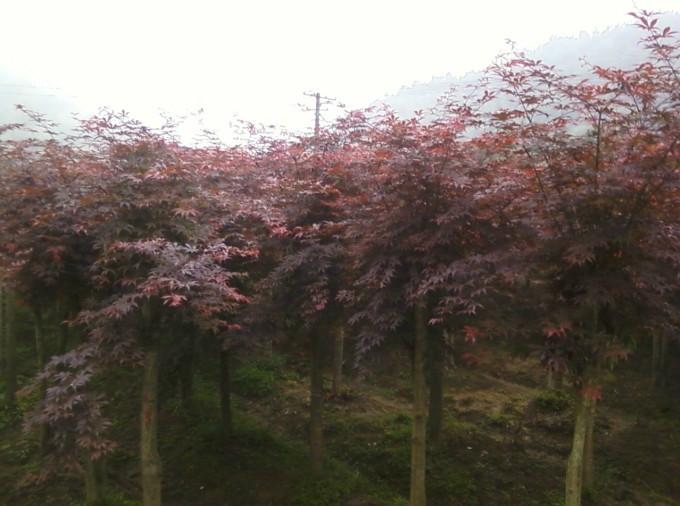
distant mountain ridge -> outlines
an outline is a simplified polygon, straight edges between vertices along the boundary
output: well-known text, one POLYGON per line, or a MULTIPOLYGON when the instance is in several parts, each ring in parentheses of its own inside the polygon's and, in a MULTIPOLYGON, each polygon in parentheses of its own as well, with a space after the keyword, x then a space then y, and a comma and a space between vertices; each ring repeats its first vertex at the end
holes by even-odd
POLYGON ((15 107, 18 103, 30 110, 43 114, 49 119, 63 125, 69 125, 73 123, 72 115, 80 111, 80 106, 73 96, 61 89, 37 84, 21 76, 16 75, 0 67, 0 124, 15 123, 22 123, 27 121, 27 116, 15 107))
MULTIPOLYGON (((528 56, 555 65, 568 74, 578 74, 584 72, 580 61, 584 58, 591 63, 608 66, 631 67, 645 58, 645 50, 637 44, 643 33, 640 29, 631 25, 621 25, 601 31, 584 33, 574 37, 556 37, 535 49, 526 51, 528 56)), ((92 106, 84 103, 79 97, 71 96, 67 91, 37 84, 0 66, 0 124, 27 121, 26 115, 16 109, 15 104, 22 104, 28 109, 39 112, 60 125, 71 127, 75 125, 73 114, 89 115, 93 110, 92 106)), ((376 102, 390 105, 401 117, 410 117, 418 110, 427 111, 436 105, 437 99, 454 87, 460 88, 478 81, 484 72, 480 70, 456 76, 450 74, 433 77, 429 82, 418 82, 404 86, 394 94, 385 96, 376 102)), ((662 14, 658 24, 669 27, 680 33, 680 12, 662 14)))
MULTIPOLYGON (((582 32, 578 37, 556 37, 535 49, 526 51, 527 56, 555 66, 566 74, 580 74, 584 72, 583 59, 592 64, 625 68, 634 66, 642 61, 647 53, 638 43, 643 33, 640 29, 632 25, 621 25, 591 33, 582 32)), ((483 74, 483 69, 459 76, 447 75, 434 77, 428 82, 419 82, 402 88, 395 94, 386 96, 378 101, 391 107, 400 117, 409 117, 419 110, 426 111, 436 106, 437 99, 454 88, 459 88, 477 82, 483 74)), ((680 12, 665 13, 659 17, 659 26, 669 26, 675 31, 680 32, 680 12)))

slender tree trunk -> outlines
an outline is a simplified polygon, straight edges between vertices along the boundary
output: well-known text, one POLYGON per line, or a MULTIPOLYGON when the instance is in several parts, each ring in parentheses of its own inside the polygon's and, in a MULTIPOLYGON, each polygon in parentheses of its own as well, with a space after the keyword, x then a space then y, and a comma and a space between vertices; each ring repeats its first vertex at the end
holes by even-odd
POLYGON ((103 505, 102 480, 102 461, 95 462, 87 456, 84 463, 85 479, 85 492, 86 504, 89 506, 99 506, 103 505))
POLYGON ((665 386, 666 382, 666 366, 668 347, 668 336, 664 333, 659 334, 655 333, 652 338, 652 382, 653 386, 665 386))
MULTIPOLYGON (((580 422, 584 427, 583 452, 582 458, 581 481, 581 487, 587 489, 592 487, 594 480, 594 444, 593 440, 594 434, 594 426, 596 406, 596 399, 589 395, 582 395, 582 404, 580 410, 582 421, 580 422)), ((595 305, 593 313, 593 330, 594 334, 598 334, 600 323, 600 308, 595 305)), ((596 360, 595 369, 594 369, 596 376, 599 376, 600 368, 600 362, 596 360)), ((577 431, 579 422, 577 418, 577 431)), ((581 489, 579 496, 583 493, 581 489)))
POLYGON ((583 485, 585 489, 591 489, 594 483, 594 442, 593 438, 594 434, 594 427, 596 411, 596 400, 592 399, 587 402, 587 408, 585 413, 586 419, 586 436, 584 444, 583 480, 583 485))
POLYGON ((46 363, 46 352, 44 334, 44 328, 42 314, 40 311, 35 311, 34 316, 34 335, 36 350, 37 364, 38 370, 42 370, 46 363))
POLYGON ((548 367, 547 372, 546 381, 546 385, 547 389, 553 390, 556 388, 555 375, 555 371, 550 367, 548 367))
POLYGON ((179 369, 180 383, 180 397, 183 409, 188 412, 191 410, 193 397, 193 379, 194 369, 193 365, 194 357, 194 340, 191 336, 185 352, 182 356, 179 369))
POLYGON ((7 326, 7 296, 5 287, 0 284, 0 375, 4 380, 5 368, 5 361, 6 339, 8 327, 7 326))
POLYGON ((456 351, 455 344, 455 334, 449 333, 447 329, 443 329, 442 333, 442 337, 446 353, 444 354, 446 365, 450 367, 456 367, 455 352, 456 351))
POLYGON ((445 358, 444 335, 438 332, 430 333, 427 349, 427 366, 429 393, 429 402, 428 425, 430 441, 436 443, 440 440, 442 427, 444 402, 443 395, 444 391, 443 387, 445 363, 445 358))
POLYGON ((662 387, 666 386, 667 378, 667 360, 669 341, 668 336, 664 333, 661 337, 660 349, 659 368, 659 383, 662 387))
POLYGON ((427 389, 425 371, 425 360, 427 340, 427 324, 424 304, 420 301, 415 308, 415 338, 413 372, 413 414, 411 444, 411 469, 410 492, 410 506, 426 506, 426 446, 427 424, 427 389))
POLYGON ((321 471, 323 460, 323 430, 322 421, 323 399, 323 366, 322 362, 323 352, 323 343, 320 332, 316 329, 312 331, 312 355, 310 377, 310 450, 312 469, 317 473, 321 471))
MULTIPOLYGON (((59 337, 58 352, 60 355, 64 354, 68 350, 69 338, 69 328, 68 324, 63 321, 59 322, 59 337)), ((64 314, 65 318, 63 319, 68 319, 68 314, 64 314)))
POLYGON ((337 397, 340 393, 342 388, 343 376, 344 353, 345 330, 343 325, 339 325, 337 329, 334 338, 333 372, 332 387, 332 396, 337 397))
POLYGON ((273 333, 267 337, 267 338, 265 342, 265 354, 268 358, 272 358, 274 354, 274 342, 275 338, 273 333))
POLYGON ((16 338, 14 330, 13 311, 13 303, 11 293, 5 289, 4 296, 4 315, 3 319, 4 351, 4 366, 5 388, 5 402, 7 406, 15 406, 17 385, 16 376, 17 372, 16 367, 16 338))
POLYGON ((563 375, 561 371, 556 371, 550 366, 547 371, 546 380, 546 388, 552 390, 558 390, 562 388, 563 384, 563 375))
POLYGON ((154 347, 150 347, 145 351, 142 393, 141 416, 141 428, 140 447, 143 506, 161 506, 161 462, 158 450, 158 398, 159 376, 159 351, 154 347))
POLYGON ((659 383, 660 370, 661 356, 661 336, 655 333, 652 338, 652 384, 656 387, 659 383))
POLYGON ((230 367, 230 351, 227 349, 220 349, 220 372, 219 377, 220 399, 220 403, 223 435, 225 443, 230 441, 233 430, 233 424, 231 402, 231 390, 230 367))
POLYGON ((587 437, 589 413, 592 413, 591 405, 593 401, 587 397, 579 394, 573 439, 571 452, 567 463, 567 467, 565 489, 565 506, 580 506, 582 498, 584 469, 584 463, 585 445, 587 437))
MULTIPOLYGON (((47 355, 44 332, 44 324, 41 310, 34 310, 34 336, 36 349, 37 365, 38 371, 42 371, 46 365, 47 355)), ((47 453, 48 427, 46 424, 41 424, 39 428, 39 446, 42 454, 47 453)), ((40 386, 40 396, 41 400, 44 400, 46 395, 47 385, 45 381, 41 381, 40 386)))
POLYGON ((57 325, 59 330, 57 354, 61 355, 65 353, 68 347, 69 332, 68 325, 65 321, 69 319, 69 312, 67 307, 66 298, 63 296, 58 299, 55 307, 57 318, 59 318, 57 325))
POLYGON ((69 331, 67 325, 61 323, 59 326, 60 331, 59 340, 58 353, 61 355, 65 353, 68 349, 69 335, 69 331))

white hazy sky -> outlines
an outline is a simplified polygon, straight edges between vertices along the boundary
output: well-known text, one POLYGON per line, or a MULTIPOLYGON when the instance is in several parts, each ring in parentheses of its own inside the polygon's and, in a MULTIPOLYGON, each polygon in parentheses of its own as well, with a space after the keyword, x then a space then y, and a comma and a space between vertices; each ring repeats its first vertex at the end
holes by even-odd
MULTIPOLYGON (((456 74, 482 68, 501 50, 507 37, 530 49, 554 36, 576 34, 630 21, 625 13, 637 7, 658 10, 680 10, 680 0, 450 0, 446 1, 320 0, 251 0, 247 1, 165 0, 0 0, 0 70, 46 88, 34 88, 35 93, 61 93, 75 97, 84 109, 102 104, 127 109, 146 120, 161 108, 175 115, 203 107, 210 121, 226 124, 233 115, 252 120, 298 127, 311 121, 311 114, 298 111, 297 104, 306 100, 302 92, 316 90, 339 99, 350 107, 361 107, 408 84, 450 72, 456 74)), ((11 100, 12 82, 0 82, 1 101, 11 100)))

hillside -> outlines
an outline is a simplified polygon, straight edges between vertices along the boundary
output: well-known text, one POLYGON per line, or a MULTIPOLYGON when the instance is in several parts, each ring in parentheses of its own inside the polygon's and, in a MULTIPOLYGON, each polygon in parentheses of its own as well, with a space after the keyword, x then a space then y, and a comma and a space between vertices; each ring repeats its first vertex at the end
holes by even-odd
MULTIPOLYGON (((596 65, 629 68, 644 60, 646 54, 644 49, 637 44, 640 34, 639 28, 632 26, 616 26, 600 32, 590 33, 582 33, 575 37, 562 37, 554 38, 543 45, 526 53, 529 57, 543 61, 556 67, 567 74, 582 74, 584 70, 584 61, 596 65)), ((425 111, 436 106, 438 98, 452 89, 459 89, 476 82, 483 76, 483 68, 463 75, 455 76, 450 74, 434 77, 428 82, 417 82, 401 88, 396 94, 387 96, 380 100, 395 110, 399 116, 410 117, 416 111, 421 110, 425 111)), ((670 27, 676 31, 680 31, 680 13, 661 15, 659 23, 670 27)))

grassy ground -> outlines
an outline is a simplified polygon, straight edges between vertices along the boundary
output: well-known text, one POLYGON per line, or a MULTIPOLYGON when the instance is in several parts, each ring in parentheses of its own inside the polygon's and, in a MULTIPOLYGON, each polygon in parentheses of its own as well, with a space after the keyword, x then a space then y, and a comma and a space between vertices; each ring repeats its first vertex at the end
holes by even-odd
MULTIPOLYGON (((192 410, 186 411, 174 397, 166 395, 161 406, 161 453, 164 463, 164 503, 168 505, 233 506, 405 506, 408 489, 409 469, 410 405, 409 377, 406 358, 395 354, 375 364, 377 372, 352 381, 339 399, 328 399, 325 416, 328 458, 324 475, 316 478, 309 467, 305 441, 309 398, 304 361, 278 358, 243 363, 235 378, 235 435, 231 442, 222 441, 216 388, 209 364, 196 379, 192 410)), ((548 506, 561 504, 564 466, 569 449, 572 419, 571 398, 565 393, 544 390, 542 370, 532 358, 512 358, 491 349, 479 348, 480 363, 472 367, 461 366, 450 371, 446 389, 445 426, 442 439, 429 449, 428 492, 431 506, 488 505, 548 506)), ((596 425, 597 486, 587 494, 586 505, 618 505, 663 506, 680 504, 680 409, 672 388, 654 392, 645 378, 623 366, 626 371, 607 387, 596 425)), ((39 469, 35 441, 20 435, 17 413, 0 412, 0 505, 82 505, 82 484, 77 477, 62 476, 39 486, 24 481, 26 474, 39 469)), ((137 411, 139 374, 121 371, 109 383, 126 386, 112 400, 115 437, 121 445, 106 462, 108 505, 138 505, 137 411)))

